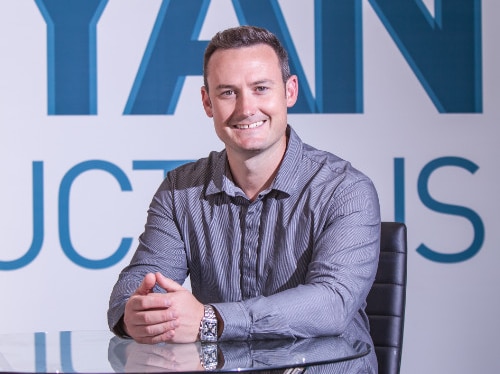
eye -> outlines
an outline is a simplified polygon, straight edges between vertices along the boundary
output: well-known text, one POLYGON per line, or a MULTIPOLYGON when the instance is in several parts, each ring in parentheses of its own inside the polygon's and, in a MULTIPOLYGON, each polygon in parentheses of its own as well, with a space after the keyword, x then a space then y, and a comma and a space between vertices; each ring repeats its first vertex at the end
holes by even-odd
POLYGON ((223 91, 221 94, 221 96, 230 96, 234 95, 235 92, 232 90, 225 90, 227 91, 223 91))
POLYGON ((262 93, 268 90, 269 88, 265 86, 257 86, 256 89, 257 92, 262 93))

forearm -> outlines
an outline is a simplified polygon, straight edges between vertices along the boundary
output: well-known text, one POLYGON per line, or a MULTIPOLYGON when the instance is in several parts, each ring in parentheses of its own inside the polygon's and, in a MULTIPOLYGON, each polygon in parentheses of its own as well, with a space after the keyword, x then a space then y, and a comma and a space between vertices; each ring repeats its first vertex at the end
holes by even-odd
POLYGON ((121 272, 118 280, 114 286, 110 297, 107 315, 109 329, 119 336, 124 336, 125 331, 123 325, 123 318, 126 302, 139 286, 143 278, 136 277, 131 274, 121 272))
POLYGON ((267 297, 262 296, 245 301, 229 303, 214 304, 224 322, 224 326, 220 338, 222 340, 240 340, 270 338, 305 338, 330 335, 341 335, 365 302, 356 298, 350 299, 349 296, 343 295, 327 286, 318 284, 310 284, 296 287, 267 297))
POLYGON ((296 303, 292 306, 289 300, 285 303, 282 298, 294 297, 295 292, 291 290, 268 297, 258 297, 244 302, 224 303, 214 305, 220 314, 224 324, 220 338, 220 340, 241 340, 267 338, 291 338, 308 337, 324 335, 332 335, 338 332, 326 323, 318 323, 322 318, 318 314, 318 310, 310 310, 315 308, 307 307, 302 309, 300 315, 294 315, 289 313, 290 309, 295 309, 296 303), (307 325, 310 321, 313 314, 316 323, 308 329, 307 325), (310 315, 308 317, 304 316, 306 312, 310 315))

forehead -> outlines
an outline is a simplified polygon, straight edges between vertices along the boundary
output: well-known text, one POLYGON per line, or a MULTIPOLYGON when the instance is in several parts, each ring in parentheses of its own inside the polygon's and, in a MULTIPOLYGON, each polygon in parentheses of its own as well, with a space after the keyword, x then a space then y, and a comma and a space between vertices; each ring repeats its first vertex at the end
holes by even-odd
POLYGON ((207 66, 207 78, 214 77, 219 77, 228 73, 237 73, 242 75, 249 71, 278 74, 281 76, 281 69, 278 57, 273 48, 266 44, 258 44, 253 46, 227 49, 219 49, 215 51, 209 60, 207 66))

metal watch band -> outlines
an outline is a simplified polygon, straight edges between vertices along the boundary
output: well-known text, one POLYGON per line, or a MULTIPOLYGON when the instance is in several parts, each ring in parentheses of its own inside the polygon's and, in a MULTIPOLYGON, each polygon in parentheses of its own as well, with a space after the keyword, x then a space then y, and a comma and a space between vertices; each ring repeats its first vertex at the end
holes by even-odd
POLYGON ((217 320, 214 308, 210 305, 204 305, 204 315, 200 323, 200 342, 210 342, 212 343, 217 341, 217 320))

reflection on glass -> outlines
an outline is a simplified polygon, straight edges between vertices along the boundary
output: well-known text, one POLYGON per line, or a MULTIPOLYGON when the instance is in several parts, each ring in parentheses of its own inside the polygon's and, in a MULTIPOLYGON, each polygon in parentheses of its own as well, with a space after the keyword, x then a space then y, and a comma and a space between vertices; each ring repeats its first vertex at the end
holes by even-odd
POLYGON ((26 334, 0 334, 0 372, 17 373, 93 373, 200 372, 209 370, 216 372, 247 372, 299 374, 302 368, 307 367, 307 374, 349 374, 358 373, 360 367, 366 371, 366 359, 374 354, 366 343, 352 342, 340 337, 332 337, 298 340, 263 340, 239 342, 220 342, 216 344, 201 345, 200 343, 143 345, 130 340, 115 337, 108 331, 63 331, 54 334, 41 332, 26 334))
POLYGON ((203 345, 199 343, 185 344, 165 344, 149 345, 139 344, 134 341, 115 337, 110 340, 108 358, 113 369, 117 372, 167 372, 222 371, 227 372, 258 371, 273 370, 339 362, 364 356, 370 351, 370 347, 365 343, 357 342, 353 345, 349 344, 346 340, 340 337, 331 337, 297 340, 266 340, 235 342, 220 342, 216 344, 203 345), (212 351, 215 347, 216 355, 215 366, 213 360, 206 361, 206 350, 212 351))

